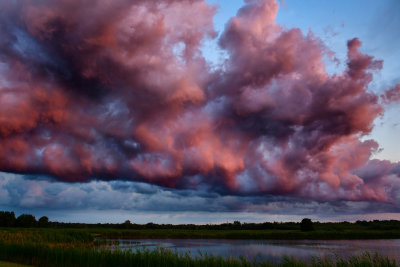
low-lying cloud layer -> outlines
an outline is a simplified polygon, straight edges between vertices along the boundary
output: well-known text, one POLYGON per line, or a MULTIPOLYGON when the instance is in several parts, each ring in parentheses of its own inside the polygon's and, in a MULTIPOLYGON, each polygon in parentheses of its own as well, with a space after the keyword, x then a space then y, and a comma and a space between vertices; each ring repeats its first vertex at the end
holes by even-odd
POLYGON ((367 89, 373 78, 372 72, 382 69, 382 61, 360 52, 361 42, 356 38, 348 41, 347 67, 342 73, 330 74, 326 72, 322 57, 329 56, 329 51, 320 40, 311 33, 305 36, 299 29, 284 29, 274 21, 279 5, 275 0, 249 0, 227 24, 219 39, 219 46, 227 52, 228 58, 221 67, 211 69, 199 50, 206 38, 217 38, 211 21, 217 9, 203 1, 79 1, 21 0, 0 2, 0 171, 48 175, 65 182, 85 182, 93 180, 130 180, 185 190, 206 190, 220 194, 259 197, 275 195, 323 201, 373 201, 399 204, 400 164, 369 159, 379 148, 375 141, 362 139, 372 130, 374 119, 383 114, 385 104, 399 100, 399 84, 380 97, 367 89))
POLYGON ((50 181, 41 177, 0 173, 0 206, 21 213, 27 212, 32 213, 39 217, 44 215, 49 216, 52 220, 73 221, 98 222, 121 222, 131 218, 133 222, 142 223, 147 223, 151 221, 161 223, 211 223, 219 223, 228 221, 239 220, 247 222, 282 221, 300 220, 305 216, 310 216, 316 220, 357 220, 372 212, 376 214, 365 218, 379 218, 379 214, 385 214, 385 219, 400 219, 400 207, 388 203, 361 201, 356 202, 350 201, 319 201, 283 196, 242 196, 220 195, 206 190, 176 189, 166 188, 146 183, 127 181, 93 181, 86 183, 70 183, 50 181))

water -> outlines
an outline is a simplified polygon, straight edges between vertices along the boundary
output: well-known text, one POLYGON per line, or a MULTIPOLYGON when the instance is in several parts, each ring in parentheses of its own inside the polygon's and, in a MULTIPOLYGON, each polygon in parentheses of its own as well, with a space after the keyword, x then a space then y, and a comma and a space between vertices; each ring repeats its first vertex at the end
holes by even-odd
POLYGON ((372 255, 376 252, 383 256, 387 256, 400 262, 400 239, 386 240, 238 240, 216 239, 106 239, 109 241, 114 241, 118 240, 120 244, 110 246, 110 248, 118 247, 122 249, 147 249, 152 250, 160 248, 165 248, 170 249, 179 253, 189 253, 193 256, 200 256, 205 254, 226 257, 237 257, 242 256, 250 260, 268 260, 273 262, 277 262, 281 261, 284 255, 294 256, 297 259, 309 261, 314 257, 334 256, 336 254, 343 258, 347 258, 351 256, 360 255, 368 251, 372 255))

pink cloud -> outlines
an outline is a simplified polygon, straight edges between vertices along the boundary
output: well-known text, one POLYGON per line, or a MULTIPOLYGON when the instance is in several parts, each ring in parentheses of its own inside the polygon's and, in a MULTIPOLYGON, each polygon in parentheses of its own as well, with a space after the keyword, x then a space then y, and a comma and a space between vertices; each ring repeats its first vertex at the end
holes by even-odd
MULTIPOLYGON (((200 51, 201 41, 216 37, 211 20, 217 9, 203 1, 118 1, 50 1, 1 3, 8 25, 1 24, 0 30, 4 37, 0 44, 1 59, 9 68, 0 76, 8 85, 0 87, 0 168, 4 171, 23 173, 44 173, 67 182, 86 181, 93 179, 132 179, 169 187, 188 188, 201 184, 221 193, 240 194, 270 194, 298 196, 313 199, 396 202, 395 191, 399 189, 397 164, 368 160, 379 144, 372 140, 361 141, 360 137, 370 133, 374 119, 384 112, 378 96, 366 89, 373 79, 372 72, 382 68, 382 61, 360 52, 361 42, 356 38, 348 41, 347 68, 343 73, 334 75, 327 73, 322 59, 327 50, 319 39, 310 33, 306 36, 298 29, 283 30, 275 21, 279 5, 273 0, 249 1, 227 24, 218 44, 230 55, 224 68, 211 71, 200 51), (366 170, 377 165, 373 180, 366 170)), ((383 94, 384 102, 398 101, 397 86, 383 94)))

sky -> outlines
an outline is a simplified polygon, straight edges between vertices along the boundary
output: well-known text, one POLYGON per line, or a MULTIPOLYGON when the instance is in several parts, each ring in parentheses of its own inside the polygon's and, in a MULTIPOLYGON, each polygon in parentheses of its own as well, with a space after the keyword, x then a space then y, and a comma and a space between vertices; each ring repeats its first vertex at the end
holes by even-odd
POLYGON ((218 223, 237 220, 244 222, 299 221, 305 217, 321 221, 400 219, 400 117, 400 54, 399 45, 400 4, 397 0, 375 1, 355 1, 195 0, 191 1, 157 0, 37 1, 18 0, 0 2, 0 209, 49 217, 53 221, 80 222, 122 222, 128 219, 136 223, 218 223))

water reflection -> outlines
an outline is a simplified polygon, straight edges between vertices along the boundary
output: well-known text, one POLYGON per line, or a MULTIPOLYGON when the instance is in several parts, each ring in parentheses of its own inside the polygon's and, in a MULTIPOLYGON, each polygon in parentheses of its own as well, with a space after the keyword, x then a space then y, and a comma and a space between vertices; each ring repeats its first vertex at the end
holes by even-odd
POLYGON ((279 262, 284 255, 288 255, 293 256, 298 259, 309 261, 314 257, 334 256, 336 254, 345 258, 356 255, 359 255, 367 251, 373 254, 376 252, 383 256, 387 256, 400 262, 400 239, 390 240, 232 240, 220 239, 216 240, 210 239, 106 239, 110 241, 119 241, 119 245, 112 245, 111 248, 118 246, 120 249, 157 249, 161 247, 174 250, 180 253, 189 253, 193 256, 200 256, 206 254, 227 257, 237 257, 241 256, 251 260, 255 259, 260 260, 269 260, 273 262, 279 262))

